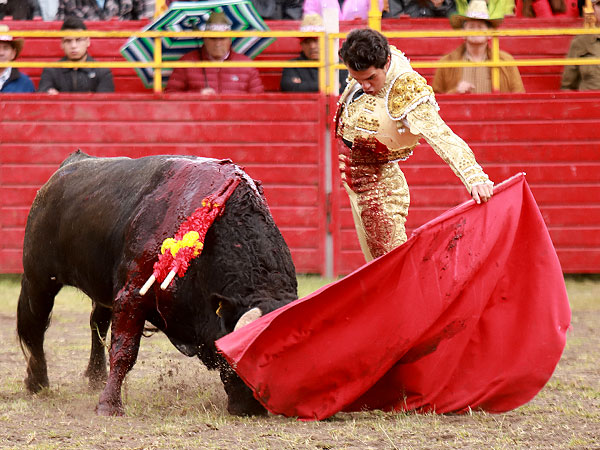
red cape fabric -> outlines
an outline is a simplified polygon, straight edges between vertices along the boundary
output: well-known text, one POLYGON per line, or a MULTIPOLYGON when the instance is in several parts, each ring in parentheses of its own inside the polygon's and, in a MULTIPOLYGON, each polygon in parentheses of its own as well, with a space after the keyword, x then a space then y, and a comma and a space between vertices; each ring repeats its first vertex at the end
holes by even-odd
POLYGON ((486 205, 477 205, 471 200, 447 212, 416 230, 407 242, 393 251, 367 264, 348 276, 306 297, 293 302, 218 340, 216 345, 261 403, 272 413, 309 420, 326 418, 340 411, 375 409, 446 413, 480 409, 490 412, 501 412, 513 409, 531 400, 550 378, 562 354, 570 321, 570 311, 561 267, 539 210, 524 177, 522 173, 495 187, 494 196, 486 205))

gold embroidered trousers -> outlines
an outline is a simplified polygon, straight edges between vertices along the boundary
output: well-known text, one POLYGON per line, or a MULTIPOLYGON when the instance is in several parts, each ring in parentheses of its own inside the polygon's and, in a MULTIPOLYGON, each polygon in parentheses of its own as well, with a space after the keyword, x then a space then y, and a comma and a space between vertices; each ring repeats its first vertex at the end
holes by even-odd
POLYGON ((338 138, 340 171, 343 184, 349 196, 354 221, 362 252, 368 262, 392 250, 407 240, 405 228, 406 217, 408 213, 410 199, 408 186, 404 176, 397 162, 388 162, 378 161, 371 157, 367 158, 361 158, 361 152, 355 144, 352 150, 338 138))

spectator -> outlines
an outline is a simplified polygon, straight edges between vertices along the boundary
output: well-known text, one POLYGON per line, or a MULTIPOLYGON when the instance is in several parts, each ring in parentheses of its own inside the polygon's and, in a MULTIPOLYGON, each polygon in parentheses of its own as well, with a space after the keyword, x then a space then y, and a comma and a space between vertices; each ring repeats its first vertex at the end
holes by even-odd
MULTIPOLYGON (((35 92, 35 88, 31 80, 26 74, 22 73, 16 68, 7 67, 5 68, 0 68, 0 93, 28 93, 35 92)), ((10 31, 6 25, 0 25, 0 58, 0 62, 8 62, 16 60, 22 50, 24 43, 23 38, 16 39, 11 36, 1 34, 10 31)))
MULTIPOLYGON (((282 74, 280 85, 281 91, 298 92, 319 92, 319 68, 284 68, 282 74)), ((313 37, 302 38, 300 43, 301 49, 300 55, 293 61, 315 61, 319 60, 319 46, 318 39, 313 37)), ((300 31, 309 32, 320 32, 324 31, 323 19, 317 14, 310 14, 305 16, 300 27, 300 31)), ((347 70, 340 70, 339 75, 340 93, 346 85, 347 70)))
POLYGON ((454 0, 404 0, 404 14, 407 14, 415 18, 424 17, 422 18, 435 17, 448 17, 455 12, 455 7, 454 0))
MULTIPOLYGON (((432 86, 436 93, 487 93, 492 91, 491 72, 491 67, 448 67, 437 69, 434 78, 432 86)), ((451 25, 455 28, 463 28, 468 31, 484 31, 490 28, 497 28, 503 19, 490 19, 484 0, 472 0, 464 15, 456 14, 450 17, 451 25)), ((489 60, 492 55, 487 36, 468 36, 459 47, 441 59, 442 62, 455 61, 461 61, 480 62, 489 60)), ((525 92, 523 83, 517 67, 500 67, 500 92, 525 92)), ((512 55, 500 50, 500 61, 513 60, 512 55)))
POLYGON ((35 6, 36 6, 35 1, 37 0, 0 0, 0 19, 2 19, 6 16, 11 16, 15 20, 29 20, 33 19, 35 6))
POLYGON ((516 0, 516 7, 515 12, 518 17, 531 17, 544 18, 567 17, 575 18, 579 17, 580 12, 577 0, 516 0))
MULTIPOLYGON (((515 15, 515 0, 487 0, 486 2, 490 19, 503 19, 506 15, 515 15)), ((456 4, 456 10, 458 14, 464 15, 468 8, 469 4, 468 0, 455 0, 456 4)))
MULTIPOLYGON (((567 89, 584 91, 589 90, 600 90, 600 65, 583 65, 579 66, 569 65, 564 67, 561 83, 561 89, 567 89)), ((566 58, 600 58, 600 34, 592 35, 577 35, 572 41, 566 58)), ((600 0, 592 0, 596 24, 600 24, 600 0)))
POLYGON ((303 0, 252 0, 252 2, 261 17, 266 20, 299 20, 302 16, 303 0))
POLYGON ((44 21, 49 21, 53 20, 56 16, 58 9, 58 0, 38 0, 39 7, 39 11, 41 16, 44 21))
MULTIPOLYGON (((257 69, 253 67, 237 67, 203 68, 178 68, 174 69, 168 81, 165 92, 199 92, 203 94, 242 93, 260 93, 265 91, 257 69)), ((251 61, 247 57, 231 50, 232 38, 204 38, 204 44, 196 50, 191 51, 183 56, 179 61, 251 61)), ((231 31, 231 26, 224 12, 213 11, 206 23, 205 31, 231 31)))
MULTIPOLYGON (((323 18, 323 10, 327 8, 337 9, 339 14, 339 20, 367 19, 371 1, 372 0, 305 0, 303 10, 304 15, 313 14, 318 14, 323 18)), ((384 0, 379 0, 379 7, 380 11, 384 9, 384 0)))
MULTIPOLYGON (((57 94, 61 92, 114 92, 113 78, 110 69, 104 68, 44 68, 41 77, 38 92, 46 92, 50 94, 57 94)), ((59 61, 81 62, 86 61, 90 62, 95 60, 87 53, 90 42, 90 37, 71 37, 67 36, 62 38, 61 46, 66 56, 59 61)), ((81 19, 72 16, 66 18, 62 25, 61 30, 67 30, 82 31, 87 29, 81 19)))
POLYGON ((115 17, 121 20, 138 20, 144 16, 144 0, 59 0, 58 9, 55 20, 62 20, 70 16, 74 16, 87 21, 98 21, 107 20, 115 17))

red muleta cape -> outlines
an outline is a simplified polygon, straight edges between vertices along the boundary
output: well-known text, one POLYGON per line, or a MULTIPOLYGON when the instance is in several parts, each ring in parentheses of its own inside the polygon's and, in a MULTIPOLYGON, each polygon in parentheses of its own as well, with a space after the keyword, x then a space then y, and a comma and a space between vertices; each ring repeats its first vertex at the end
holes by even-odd
POLYGON ((481 409, 490 412, 504 412, 515 408, 531 400, 550 378, 562 354, 571 315, 561 268, 543 219, 524 177, 521 173, 495 188, 494 196, 485 206, 477 205, 471 200, 447 212, 416 230, 407 242, 393 251, 367 264, 341 280, 275 311, 217 341, 216 345, 261 403, 272 413, 309 420, 326 418, 340 411, 357 411, 367 409, 447 413, 481 409))

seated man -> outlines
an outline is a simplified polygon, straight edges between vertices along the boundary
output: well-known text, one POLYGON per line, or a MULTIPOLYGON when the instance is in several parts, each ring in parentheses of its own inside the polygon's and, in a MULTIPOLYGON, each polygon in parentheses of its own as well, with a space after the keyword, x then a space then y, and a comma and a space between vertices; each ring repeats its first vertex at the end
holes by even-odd
MULTIPOLYGON (((305 68, 295 67, 293 68, 284 68, 282 72, 282 77, 280 83, 280 87, 281 91, 294 92, 319 92, 319 68, 305 68)), ((317 38, 308 37, 300 39, 301 51, 300 56, 294 59, 294 61, 319 61, 319 43, 317 38)), ((324 27, 322 19, 318 14, 310 14, 305 16, 300 27, 300 31, 307 32, 317 32, 324 31, 324 27)), ((347 70, 339 70, 339 77, 340 93, 346 87, 347 70)))
MULTIPOLYGON (((432 86, 436 93, 488 93, 492 91, 491 67, 444 67, 436 70, 432 86)), ((472 0, 465 14, 456 14, 450 17, 450 23, 455 28, 463 28, 468 31, 483 31, 499 26, 503 19, 490 19, 485 0, 472 0)), ((491 49, 489 45, 487 36, 467 36, 464 43, 459 47, 441 59, 442 62, 457 61, 482 62, 491 59, 491 49)), ((517 67, 500 67, 500 92, 525 92, 521 77, 517 67)), ((500 51, 500 61, 513 60, 512 56, 506 52, 500 51)))
MULTIPOLYGON (((600 90, 600 65, 583 65, 579 66, 573 65, 569 65, 564 67, 561 83, 561 89, 567 89, 584 91, 587 90, 600 90)), ((579 35, 573 38, 566 58, 600 58, 600 34, 592 35, 579 35)), ((600 0, 592 0, 596 25, 600 25, 600 0)))
MULTIPOLYGON (((5 68, 0 68, 0 93, 28 93, 35 92, 34 84, 26 74, 22 73, 16 68, 7 67, 5 68)), ((0 62, 7 62, 14 61, 19 55, 22 50, 24 43, 23 38, 16 39, 11 36, 5 35, 0 35, 0 62)), ((9 31, 9 28, 5 25, 0 25, 0 33, 9 31)))
MULTIPOLYGON (((165 92, 199 92, 203 94, 242 93, 261 93, 265 91, 257 69, 253 67, 232 67, 210 68, 175 68, 169 78, 165 92)), ((203 46, 184 55, 179 61, 251 61, 247 57, 231 50, 232 38, 204 38, 203 46)), ((206 23, 206 31, 231 31, 231 25, 223 12, 213 11, 206 23)))
MULTIPOLYGON (((111 70, 106 68, 44 68, 41 77, 38 92, 46 92, 50 94, 57 94, 61 92, 114 92, 114 85, 111 70)), ((95 61, 87 52, 90 43, 90 37, 71 37, 67 36, 62 38, 61 46, 66 56, 59 61, 73 61, 74 62, 95 61)), ((78 18, 71 16, 66 18, 60 30, 72 30, 79 31, 86 30, 85 24, 78 18)))

